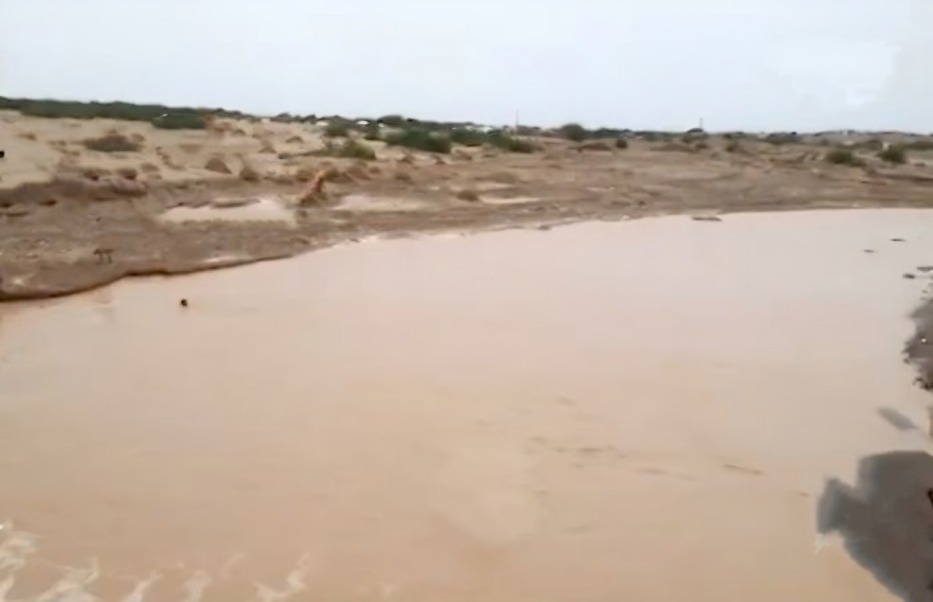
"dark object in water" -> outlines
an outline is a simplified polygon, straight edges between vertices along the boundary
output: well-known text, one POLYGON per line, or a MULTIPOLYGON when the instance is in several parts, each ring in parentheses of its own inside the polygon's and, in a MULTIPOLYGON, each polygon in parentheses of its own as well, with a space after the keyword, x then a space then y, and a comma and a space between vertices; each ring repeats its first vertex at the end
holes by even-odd
POLYGON ((5 157, 5 150, 0 150, 0 159, 6 158, 5 157))
POLYGON ((878 408, 877 412, 879 416, 900 431, 919 431, 919 427, 909 418, 894 408, 888 407, 878 408))
POLYGON ((182 307, 188 307, 188 301, 186 298, 182 298, 179 302, 179 305, 182 307))
POLYGON ((891 242, 897 242, 901 243, 906 242, 905 239, 901 238, 890 238, 891 242))

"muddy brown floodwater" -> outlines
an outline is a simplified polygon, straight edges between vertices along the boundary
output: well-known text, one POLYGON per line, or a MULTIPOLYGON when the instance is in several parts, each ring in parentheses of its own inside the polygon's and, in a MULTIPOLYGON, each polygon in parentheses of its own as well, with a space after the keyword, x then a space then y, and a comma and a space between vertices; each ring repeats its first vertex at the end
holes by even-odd
POLYGON ((908 316, 929 280, 902 275, 933 261, 933 211, 866 211, 728 215, 720 222, 698 222, 684 216, 558 228, 361 242, 278 262, 195 276, 131 281, 62 301, 3 308, 0 320, 0 530, 0 600, 178 602, 254 600, 559 601, 896 600, 834 533, 818 535, 816 510, 825 482, 854 483, 860 458, 893 450, 928 451, 926 398, 899 354, 912 329, 908 316), (921 427, 894 428, 884 415, 921 427))

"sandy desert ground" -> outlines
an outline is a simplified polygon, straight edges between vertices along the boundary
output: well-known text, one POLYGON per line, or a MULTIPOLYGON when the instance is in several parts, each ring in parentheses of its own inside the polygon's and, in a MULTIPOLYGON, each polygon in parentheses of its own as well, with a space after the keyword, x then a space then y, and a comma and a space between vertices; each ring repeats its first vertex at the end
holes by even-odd
POLYGON ((548 225, 583 220, 619 220, 664 213, 718 214, 723 212, 812 208, 923 206, 933 203, 933 150, 910 151, 906 165, 892 165, 877 159, 876 147, 889 141, 933 149, 927 138, 863 135, 803 136, 778 144, 753 137, 708 136, 699 141, 630 139, 628 149, 616 149, 611 140, 575 143, 555 138, 534 138, 538 153, 516 154, 494 149, 457 147, 448 155, 419 152, 356 138, 376 151, 374 161, 330 157, 322 125, 217 118, 208 130, 161 130, 146 122, 36 118, 5 110, 0 113, 0 141, 7 155, 0 163, 0 290, 6 300, 50 297, 88 289, 129 275, 179 273, 290 255, 373 234, 400 235, 414 231, 548 225), (824 157, 840 144, 850 145, 864 166, 830 165, 824 157), (325 175, 324 197, 303 205, 298 202, 312 178, 325 175), (94 141, 113 139, 129 142, 134 150, 94 150, 94 141))

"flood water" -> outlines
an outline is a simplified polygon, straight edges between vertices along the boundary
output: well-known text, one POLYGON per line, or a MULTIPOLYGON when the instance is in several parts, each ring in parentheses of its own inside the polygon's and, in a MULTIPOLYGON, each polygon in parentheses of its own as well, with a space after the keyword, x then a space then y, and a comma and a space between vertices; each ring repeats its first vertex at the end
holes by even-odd
POLYGON ((283 600, 554 601, 892 600, 892 595, 849 556, 838 538, 816 533, 816 501, 828 478, 851 482, 861 457, 891 450, 927 450, 927 438, 915 429, 895 429, 879 409, 927 429, 926 396, 899 354, 912 329, 907 316, 930 280, 902 276, 933 260, 933 212, 895 210, 732 215, 715 224, 678 217, 577 225, 545 231, 515 231, 364 242, 279 262, 187 277, 127 281, 92 294, 38 305, 3 308, 0 322, 0 522, 0 601, 279 601, 283 600))
POLYGON ((289 225, 296 225, 295 217, 291 210, 279 199, 271 198, 246 199, 235 198, 216 201, 210 205, 197 207, 179 206, 167 210, 161 217, 164 221, 173 222, 214 221, 252 221, 279 222, 289 225))

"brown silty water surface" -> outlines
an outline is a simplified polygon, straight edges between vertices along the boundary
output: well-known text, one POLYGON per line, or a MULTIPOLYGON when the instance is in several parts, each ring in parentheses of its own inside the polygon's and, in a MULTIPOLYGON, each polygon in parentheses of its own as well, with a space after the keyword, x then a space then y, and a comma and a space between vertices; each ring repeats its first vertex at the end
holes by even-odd
POLYGON ((838 537, 816 532, 816 501, 829 477, 852 483, 859 457, 894 449, 927 450, 929 442, 915 429, 896 429, 879 417, 879 409, 926 427, 925 397, 899 353, 912 328, 907 316, 928 280, 901 275, 933 260, 933 212, 899 210, 727 216, 718 224, 675 217, 526 231, 365 242, 269 264, 175 279, 133 281, 64 301, 3 309, 0 326, 0 520, 0 600, 226 601, 251 600, 565 601, 570 600, 890 600, 894 596, 847 553, 838 537))

